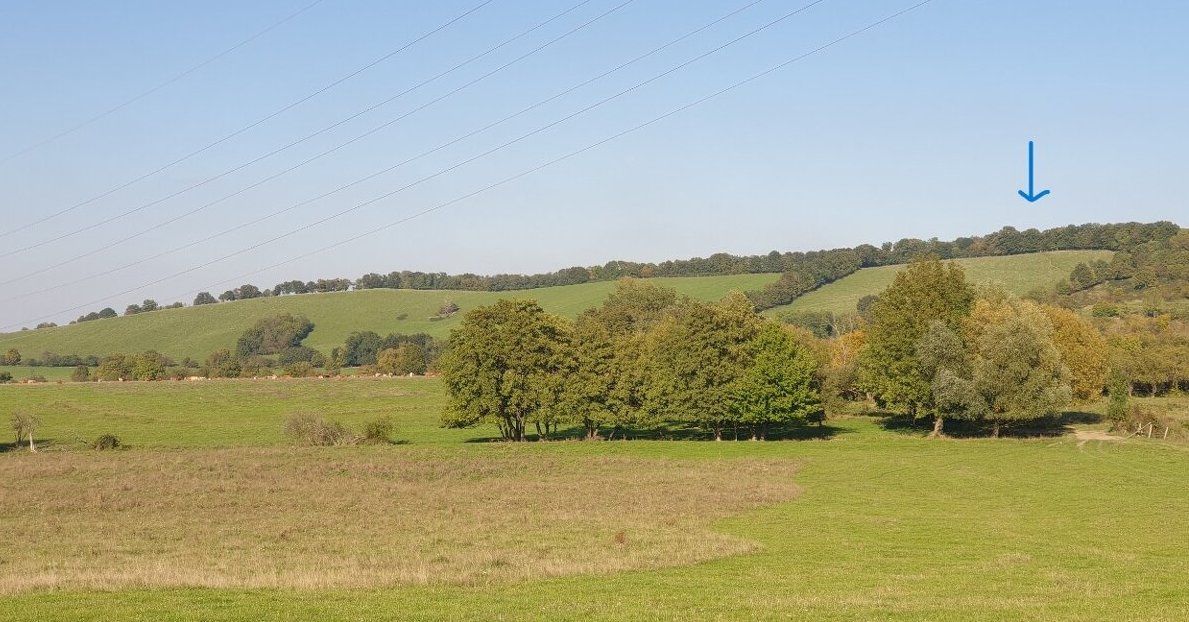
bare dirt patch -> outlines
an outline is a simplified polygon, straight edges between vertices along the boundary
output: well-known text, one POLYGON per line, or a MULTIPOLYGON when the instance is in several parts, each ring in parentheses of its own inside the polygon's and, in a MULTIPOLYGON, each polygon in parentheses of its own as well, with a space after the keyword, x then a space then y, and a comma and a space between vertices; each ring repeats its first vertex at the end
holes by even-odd
POLYGON ((570 455, 527 448, 488 446, 458 450, 384 447, 339 449, 297 448, 8 454, 0 457, 0 540, 10 545, 0 563, 0 594, 41 588, 212 587, 355 587, 439 583, 467 584, 681 565, 749 551, 755 544, 710 529, 716 519, 796 496, 795 463, 788 460, 698 460, 570 455))
POLYGON ((1080 429, 1080 431, 1075 432, 1074 435, 1076 439, 1082 441, 1095 440, 1116 441, 1125 440, 1120 436, 1116 436, 1113 434, 1108 434, 1097 429, 1080 429))
POLYGON ((1081 448, 1089 441, 1097 441, 1116 442, 1126 440, 1122 437, 1113 435, 1102 431, 1094 430, 1076 430, 1075 437, 1078 441, 1078 447, 1081 448))

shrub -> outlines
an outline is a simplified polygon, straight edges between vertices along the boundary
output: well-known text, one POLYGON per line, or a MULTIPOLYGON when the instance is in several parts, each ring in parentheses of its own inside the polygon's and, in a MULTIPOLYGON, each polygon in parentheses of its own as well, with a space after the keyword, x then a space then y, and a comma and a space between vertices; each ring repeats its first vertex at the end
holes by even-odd
POLYGON ((207 358, 204 368, 206 375, 211 378, 222 377, 233 378, 239 376, 241 370, 239 360, 228 349, 224 348, 211 353, 207 358))
POLYGON ((363 428, 363 442, 371 444, 385 444, 391 442, 391 436, 395 427, 392 418, 386 416, 366 422, 363 428))
POLYGON ((1091 309, 1091 315, 1095 317, 1119 317, 1121 314, 1120 308, 1116 305, 1108 303, 1095 303, 1091 309))
POLYGON ((312 414, 294 414, 287 418, 284 425, 284 434, 298 444, 314 446, 325 446, 352 445, 359 442, 358 437, 340 423, 328 420, 323 417, 312 414))
POLYGON ((0 361, 5 365, 18 365, 22 359, 21 353, 13 347, 0 357, 0 361))
POLYGON ((245 358, 240 361, 240 377, 254 377, 267 375, 271 375, 271 367, 273 363, 269 358, 257 355, 253 355, 245 358))
POLYGON ((5 371, 0 371, 0 383, 7 383, 12 382, 13 378, 12 373, 5 371))
POLYGON ((144 381, 151 381, 164 379, 168 377, 167 368, 173 364, 172 360, 155 351, 150 350, 132 358, 132 375, 135 380, 144 381))
POLYGON ((134 372, 135 358, 124 354, 117 353, 106 356, 100 363, 98 367, 95 371, 95 375, 98 379, 106 381, 131 380, 134 372))
POLYGON ((99 436, 96 440, 92 442, 91 447, 96 450, 100 451, 107 450, 112 450, 120 448, 122 444, 119 438, 113 434, 107 433, 99 436))
POLYGON ((383 373, 397 375, 424 374, 427 368, 425 351, 416 343, 405 343, 395 347, 383 350, 379 354, 376 367, 383 373))
POLYGON ((73 370, 71 376, 71 380, 77 382, 86 382, 91 380, 89 368, 84 365, 80 365, 73 370))
POLYGON ((320 367, 326 364, 326 358, 323 354, 312 348, 305 346, 295 346, 282 350, 278 355, 277 360, 280 365, 285 366, 300 362, 307 362, 316 367, 320 367))
POLYGON ((18 412, 13 413, 10 423, 11 427, 15 435, 16 443, 19 446, 23 440, 27 440, 28 446, 30 452, 36 452, 34 441, 34 434, 41 425, 41 420, 34 415, 24 412, 18 412))
POLYGON ((1113 379, 1108 388, 1109 399, 1106 411, 1106 418, 1112 422, 1112 427, 1116 428, 1122 424, 1127 417, 1128 409, 1128 397, 1127 384, 1126 380, 1121 377, 1117 377, 1113 379))
POLYGON ((314 375, 314 367, 308 362, 300 361, 286 366, 284 369, 286 375, 295 378, 309 377, 314 375))
POLYGON ((236 354, 242 358, 257 354, 267 355, 276 354, 287 348, 299 346, 301 342, 314 329, 314 325, 306 317, 299 315, 295 316, 288 313, 283 313, 278 315, 259 319, 255 325, 244 332, 237 342, 236 354))

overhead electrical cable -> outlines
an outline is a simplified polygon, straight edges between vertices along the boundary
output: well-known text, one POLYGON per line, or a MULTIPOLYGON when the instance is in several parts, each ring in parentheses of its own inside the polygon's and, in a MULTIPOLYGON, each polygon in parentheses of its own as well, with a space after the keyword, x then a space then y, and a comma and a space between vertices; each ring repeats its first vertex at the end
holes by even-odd
POLYGON ((157 168, 116 186, 106 191, 15 228, 0 232, 0 238, 25 230, 63 215, 107 197, 186 161, 250 130, 320 95, 391 58, 481 9, 496 0, 484 0, 476 6, 374 60, 288 104, 232 132, 157 168))
MULTIPOLYGON (((824 1, 816 0, 785 14, 710 50, 702 53, 646 80, 596 102, 500 145, 377 197, 332 214, 316 222, 291 231, 262 243, 267 244, 347 214, 446 174, 461 167, 509 147, 619 98, 768 29, 824 1)), ((224 231, 186 246, 192 246, 232 231, 244 228, 298 207, 315 201, 426 156, 462 139, 459 138, 360 179, 319 196, 224 231)), ((33 295, 29 293, 21 295, 17 299, 33 295)), ((643 58, 650 54, 646 54, 636 58, 643 58)), ((622 64, 626 66, 635 60, 622 64)), ((515 117, 518 113, 505 118, 515 117)), ((495 126, 498 122, 489 125, 495 126)))
POLYGON ((0 163, 5 163, 67 136, 125 108, 177 82, 245 46, 268 33, 303 14, 323 2, 325 0, 315 0, 231 46, 212 56, 184 70, 132 97, 87 119, 0 159, 0 163))
MULTIPOLYGON (((445 149, 516 118, 663 51, 732 17, 767 0, 754 0, 698 28, 665 43, 612 68, 500 119, 385 168, 340 186, 330 191, 183 245, 166 250, 152 256, 99 272, 68 282, 25 293, 7 299, 11 301, 25 298, 114 273, 190 248, 256 224, 328 197, 445 149)), ((0 286, 5 286, 40 274, 110 249, 244 192, 294 170, 325 154, 324 152, 293 167, 286 169, 259 182, 142 231, 98 248, 55 264, 43 267, 34 272, 0 282, 0 286)))
MULTIPOLYGON (((703 104, 817 54, 898 18, 933 1, 923 0, 850 32, 817 47, 733 83, 721 89, 662 114, 649 120, 516 174, 487 185, 474 191, 341 240, 295 256, 262 268, 255 269, 215 283, 205 289, 232 282, 328 251, 435 212, 503 186, 578 156, 608 143, 656 124, 671 117, 703 104)), ((25 324, 96 305, 113 297, 125 295, 205 267, 270 243, 266 241, 251 248, 245 249, 137 287, 67 309, 61 310, 55 314, 24 321, 25 324)), ((4 327, 9 328, 20 324, 11 324, 4 327)))
MULTIPOLYGON (((246 162, 162 197, 95 222, 39 242, 0 253, 1 258, 23 253, 102 226, 137 213, 239 171, 334 129, 443 77, 505 46, 592 1, 584 0, 569 9, 453 67, 334 123, 246 162)), ((146 233, 151 230, 171 223, 272 180, 344 148, 393 125, 474 85, 516 64, 631 4, 634 0, 625 1, 520 56, 452 90, 348 140, 254 184, 142 232, 146 233)), ((108 249, 126 240, 120 240, 107 245, 108 249)))

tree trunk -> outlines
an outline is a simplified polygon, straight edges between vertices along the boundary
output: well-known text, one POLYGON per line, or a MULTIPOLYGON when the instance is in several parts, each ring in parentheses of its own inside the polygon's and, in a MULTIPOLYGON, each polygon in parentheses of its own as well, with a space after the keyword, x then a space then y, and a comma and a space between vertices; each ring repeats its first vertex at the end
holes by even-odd
POLYGON ((993 438, 1000 438, 1000 422, 998 421, 993 422, 992 435, 993 438))
POLYGON ((941 415, 937 415, 935 419, 933 430, 930 435, 931 438, 935 438, 943 436, 944 419, 941 415))

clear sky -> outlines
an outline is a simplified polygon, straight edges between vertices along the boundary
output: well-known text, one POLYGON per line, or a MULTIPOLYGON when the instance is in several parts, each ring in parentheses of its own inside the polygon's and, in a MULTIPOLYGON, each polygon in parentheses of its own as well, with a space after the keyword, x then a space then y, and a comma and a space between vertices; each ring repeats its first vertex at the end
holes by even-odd
MULTIPOLYGON (((328 192, 491 123, 716 19, 750 1, 638 0, 521 62, 330 155, 129 242, 48 271, 44 268, 97 249, 233 193, 419 107, 623 2, 595 0, 469 66, 290 149, 169 200, 159 199, 256 158, 380 102, 577 4, 577 0, 495 0, 450 27, 275 118, 170 169, 53 219, 0 238, 0 325, 33 324, 46 316, 60 323, 102 306, 122 307, 150 296, 163 304, 247 282, 259 285, 405 269, 480 273, 545 271, 618 259, 645 260, 827 248, 911 237, 944 238, 991 232, 1006 225, 1043 228, 1073 223, 1170 220, 1189 225, 1185 148, 1189 141, 1189 2, 934 0, 902 17, 685 112, 493 190, 343 246, 227 283, 233 279, 461 196, 637 125, 910 6, 913 0, 828 0, 695 64, 503 150, 303 232, 175 278, 162 278, 251 246, 453 166, 645 80, 810 2, 767 0, 667 50, 477 136, 281 216, 127 269, 30 296, 35 292, 145 259, 328 192), (1027 183, 1026 144, 1037 141, 1037 186, 1053 193, 1033 205, 1015 195, 1027 183), (136 214, 54 241, 44 242, 157 200, 136 214)), ((480 0, 405 1, 324 0, 306 12, 165 88, 89 125, 0 165, 0 231, 10 231, 120 186, 294 102, 479 4, 480 0)), ((99 2, 8 0, 0 4, 0 159, 78 124, 213 56, 313 1, 99 2)))

